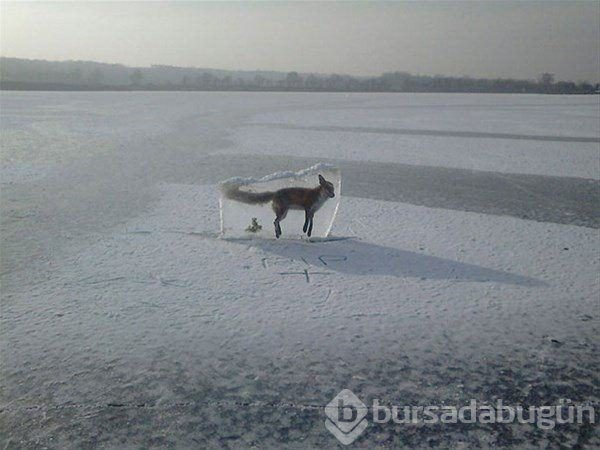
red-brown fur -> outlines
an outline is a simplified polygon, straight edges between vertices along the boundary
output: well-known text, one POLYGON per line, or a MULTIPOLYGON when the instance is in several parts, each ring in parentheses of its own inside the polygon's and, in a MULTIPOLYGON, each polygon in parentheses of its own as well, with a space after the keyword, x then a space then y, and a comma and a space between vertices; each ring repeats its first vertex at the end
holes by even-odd
POLYGON ((311 236, 313 224, 313 218, 315 213, 327 199, 335 196, 333 184, 327 181, 319 174, 319 186, 312 188, 286 188, 273 192, 254 193, 241 191, 236 187, 232 188, 226 188, 225 193, 228 198, 250 204, 272 201, 272 207, 276 215, 274 223, 276 237, 279 238, 281 234, 281 228, 280 223, 286 216, 289 209, 305 210, 305 222, 302 230, 311 236))

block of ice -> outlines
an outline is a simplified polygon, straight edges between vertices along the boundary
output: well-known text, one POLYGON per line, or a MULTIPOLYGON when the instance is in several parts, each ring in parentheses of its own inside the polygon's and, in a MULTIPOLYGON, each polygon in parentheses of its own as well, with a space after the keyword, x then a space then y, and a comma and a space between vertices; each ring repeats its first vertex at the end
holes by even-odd
POLYGON ((232 178, 220 183, 220 205, 221 233, 224 238, 275 238, 275 230, 274 221, 276 217, 273 207, 288 202, 289 210, 280 224, 282 231, 281 237, 296 239, 306 235, 303 231, 305 220, 304 206, 316 205, 313 222, 312 237, 327 237, 332 227, 339 204, 341 192, 341 174, 339 168, 326 164, 318 164, 307 169, 296 172, 278 172, 259 179, 249 178, 232 178), (319 174, 333 186, 334 196, 326 195, 331 187, 323 186, 320 191, 310 194, 306 191, 286 191, 286 195, 273 195, 282 189, 291 188, 317 189, 324 184, 320 181, 319 174), (278 199, 274 205, 274 198, 278 199), (301 201, 302 205, 295 204, 301 201), (317 204, 313 204, 314 199, 317 204))

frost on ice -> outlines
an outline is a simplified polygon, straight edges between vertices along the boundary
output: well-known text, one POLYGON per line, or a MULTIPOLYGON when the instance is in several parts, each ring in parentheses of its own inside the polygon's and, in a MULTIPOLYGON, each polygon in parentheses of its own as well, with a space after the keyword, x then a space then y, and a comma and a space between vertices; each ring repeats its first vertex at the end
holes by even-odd
MULTIPOLYGON (((326 164, 319 164, 298 172, 278 172, 259 179, 249 178, 232 178, 220 183, 220 211, 222 236, 230 238, 276 238, 275 225, 277 203, 273 201, 273 193, 285 188, 305 188, 314 189, 322 185, 323 193, 314 205, 317 209, 314 215, 312 232, 311 236, 322 238, 327 237, 332 227, 339 204, 341 191, 341 174, 339 168, 326 164), (334 197, 325 195, 333 185, 334 197), (331 185, 325 186, 319 175, 331 185), (249 200, 255 203, 244 203, 249 200)), ((303 231, 305 223, 305 209, 297 205, 289 205, 289 209, 280 223, 283 238, 299 238, 307 235, 303 231)), ((286 194, 284 200, 290 199, 286 194)))

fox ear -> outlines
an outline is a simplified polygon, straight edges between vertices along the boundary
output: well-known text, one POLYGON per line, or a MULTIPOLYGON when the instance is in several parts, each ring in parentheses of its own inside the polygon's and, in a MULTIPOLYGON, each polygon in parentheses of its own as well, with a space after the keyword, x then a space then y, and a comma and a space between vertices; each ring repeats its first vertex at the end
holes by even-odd
POLYGON ((326 181, 323 176, 319 174, 318 176, 319 178, 319 183, 323 185, 327 184, 326 183, 326 181))

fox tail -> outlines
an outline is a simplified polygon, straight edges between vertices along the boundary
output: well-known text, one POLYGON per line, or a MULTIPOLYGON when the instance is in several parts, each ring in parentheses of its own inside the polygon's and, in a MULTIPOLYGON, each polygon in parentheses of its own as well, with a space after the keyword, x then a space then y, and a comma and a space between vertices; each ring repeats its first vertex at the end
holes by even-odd
POLYGON ((222 192, 226 198, 248 204, 260 204, 265 203, 273 199, 275 192, 265 192, 257 193, 240 190, 240 186, 235 184, 225 184, 221 186, 222 192))

